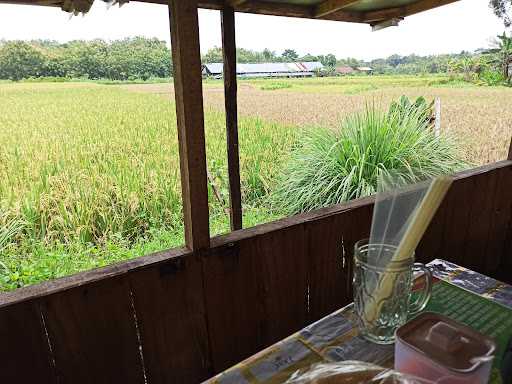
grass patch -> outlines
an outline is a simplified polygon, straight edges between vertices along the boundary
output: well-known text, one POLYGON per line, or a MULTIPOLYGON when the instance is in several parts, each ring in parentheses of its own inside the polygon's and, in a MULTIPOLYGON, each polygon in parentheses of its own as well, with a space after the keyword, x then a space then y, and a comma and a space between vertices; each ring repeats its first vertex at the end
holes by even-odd
POLYGON ((287 89, 292 88, 293 85, 289 82, 270 82, 261 86, 260 87, 261 90, 272 90, 287 89))

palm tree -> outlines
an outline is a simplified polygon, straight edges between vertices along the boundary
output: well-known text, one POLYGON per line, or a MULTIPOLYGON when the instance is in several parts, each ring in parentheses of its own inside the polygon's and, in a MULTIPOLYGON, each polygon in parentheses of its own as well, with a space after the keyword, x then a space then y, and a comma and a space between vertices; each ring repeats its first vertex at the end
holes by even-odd
POLYGON ((497 39, 494 43, 495 47, 488 50, 484 53, 493 54, 495 59, 491 60, 499 67, 504 78, 510 85, 512 78, 512 37, 507 36, 505 32, 501 35, 497 35, 497 39))
POLYGON ((463 74, 465 81, 472 81, 477 76, 486 68, 487 64, 484 59, 480 56, 465 56, 458 59, 452 60, 448 63, 448 71, 451 73, 459 73, 463 74))

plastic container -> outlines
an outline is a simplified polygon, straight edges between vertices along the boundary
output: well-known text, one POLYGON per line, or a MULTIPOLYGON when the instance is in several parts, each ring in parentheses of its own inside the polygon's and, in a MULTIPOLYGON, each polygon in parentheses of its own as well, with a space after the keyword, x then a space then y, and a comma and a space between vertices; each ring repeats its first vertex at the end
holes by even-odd
POLYGON ((400 372, 417 376, 421 378, 443 384, 482 383, 487 383, 489 378, 496 345, 492 339, 467 326, 461 324, 445 316, 429 312, 425 312, 401 327, 396 331, 395 356, 395 369, 400 372))

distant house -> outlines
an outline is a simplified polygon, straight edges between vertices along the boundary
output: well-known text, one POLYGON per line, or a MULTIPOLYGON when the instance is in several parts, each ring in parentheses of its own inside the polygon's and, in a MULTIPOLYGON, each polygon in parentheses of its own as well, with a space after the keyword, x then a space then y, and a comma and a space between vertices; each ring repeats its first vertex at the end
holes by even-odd
POLYGON ((335 69, 337 75, 347 75, 355 73, 355 71, 352 67, 348 66, 340 66, 335 69))
MULTIPOLYGON (((314 76, 316 72, 321 70, 325 67, 319 62, 294 62, 292 63, 267 63, 245 64, 237 64, 237 75, 241 77, 248 77, 252 78, 261 77, 310 77, 314 76)), ((223 74, 223 63, 208 63, 210 64, 203 64, 202 71, 203 76, 208 77, 221 78, 223 74)))
POLYGON ((373 69, 369 67, 358 67, 355 69, 359 72, 364 73, 371 74, 373 73, 373 69))

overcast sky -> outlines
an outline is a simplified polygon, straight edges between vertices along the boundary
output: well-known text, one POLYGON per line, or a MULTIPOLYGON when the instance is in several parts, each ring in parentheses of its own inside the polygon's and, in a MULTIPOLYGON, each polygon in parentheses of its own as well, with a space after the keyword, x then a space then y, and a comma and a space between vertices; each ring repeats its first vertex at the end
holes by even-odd
MULTIPOLYGON (((351 57, 369 59, 388 56, 395 53, 403 55, 415 53, 420 55, 458 52, 487 46, 490 38, 503 31, 503 24, 492 13, 488 6, 488 0, 462 0, 458 2, 406 18, 399 27, 392 28, 372 33, 369 26, 349 23, 242 14, 237 14, 237 43, 239 47, 257 50, 268 48, 279 53, 288 48, 296 49, 300 54, 321 54, 334 53, 338 58, 351 57)), ((169 24, 166 6, 131 2, 120 8, 115 6, 108 9, 103 2, 97 1, 87 16, 72 17, 56 8, 26 6, 0 5, 0 39, 30 39, 43 38, 61 41, 100 38, 109 40, 141 35, 169 41, 169 24)), ((212 47, 220 45, 220 30, 219 13, 215 11, 200 10, 201 50, 205 52, 212 47)))

